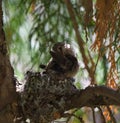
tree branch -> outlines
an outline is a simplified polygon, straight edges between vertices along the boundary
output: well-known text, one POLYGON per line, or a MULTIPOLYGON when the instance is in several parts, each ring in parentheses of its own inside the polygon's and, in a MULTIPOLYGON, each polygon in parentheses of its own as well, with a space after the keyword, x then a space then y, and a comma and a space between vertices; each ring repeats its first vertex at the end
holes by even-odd
POLYGON ((84 44, 84 42, 80 34, 79 29, 78 22, 77 24, 75 13, 71 4, 70 0, 64 0, 65 3, 67 7, 69 15, 70 15, 71 20, 73 24, 73 27, 75 31, 77 40, 79 45, 80 51, 82 55, 83 60, 85 65, 86 70, 88 71, 89 75, 91 78, 91 84, 94 84, 95 79, 94 81, 94 75, 92 70, 88 65, 88 61, 89 61, 85 53, 84 44))
POLYGON ((109 105, 120 105, 120 93, 116 90, 114 90, 105 86, 96 86, 94 87, 88 87, 85 89, 81 90, 77 92, 73 95, 71 96, 69 100, 70 100, 71 104, 68 103, 66 106, 67 106, 66 109, 67 110, 73 108, 78 108, 86 106, 89 107, 96 107, 108 104, 109 105))
POLYGON ((105 86, 90 86, 84 89, 79 90, 74 86, 73 81, 72 79, 59 80, 55 78, 55 73, 44 74, 31 72, 28 72, 26 76, 26 83, 24 89, 25 90, 21 93, 20 93, 22 98, 21 99, 22 109, 24 113, 23 112, 23 116, 28 117, 35 122, 40 118, 41 120, 41 116, 48 120, 46 122, 53 120, 59 117, 55 117, 58 116, 60 117, 64 116, 64 112, 69 110, 71 109, 85 107, 85 106, 93 108, 98 107, 105 105, 109 106, 110 105, 116 105, 120 106, 120 93, 118 90, 114 90, 105 86), (38 119, 35 118, 38 117, 38 119))

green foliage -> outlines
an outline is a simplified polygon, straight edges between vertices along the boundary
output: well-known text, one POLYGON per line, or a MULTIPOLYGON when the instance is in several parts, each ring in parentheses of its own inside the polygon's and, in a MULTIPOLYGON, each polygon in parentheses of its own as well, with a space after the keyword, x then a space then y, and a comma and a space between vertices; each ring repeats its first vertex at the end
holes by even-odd
MULTIPOLYGON (((30 0, 7 0, 4 2, 5 24, 4 28, 5 30, 8 43, 9 41, 10 47, 11 59, 12 63, 14 66, 16 73, 22 73, 26 71, 28 69, 34 69, 39 70, 39 65, 41 64, 45 64, 49 61, 50 57, 49 51, 54 43, 64 41, 70 43, 74 45, 75 49, 78 49, 75 44, 76 38, 72 23, 66 7, 66 6, 62 0, 57 1, 53 0, 48 1, 42 0, 34 0, 36 1, 30 0)), ((87 29, 85 32, 84 20, 84 16, 85 12, 82 8, 82 4, 77 1, 72 1, 72 3, 76 13, 76 17, 79 27, 81 33, 83 38, 85 41, 90 40, 86 43, 86 47, 90 45, 91 43, 92 35, 94 24, 93 19, 89 24, 87 29), (88 36, 86 38, 86 32, 88 36)), ((78 55, 81 60, 81 57, 78 53, 78 55)), ((86 51, 87 53, 87 48, 86 51)))
MULTIPOLYGON (((83 86, 90 85, 86 82, 90 81, 88 73, 85 68, 78 45, 77 45, 75 32, 73 28, 73 25, 66 6, 63 0, 3 0, 4 16, 4 27, 7 43, 8 41, 10 55, 12 64, 14 67, 15 72, 20 78, 23 78, 23 73, 29 69, 40 70, 39 65, 42 64, 47 64, 50 58, 49 52, 51 48, 54 43, 64 41, 72 44, 75 49, 77 53, 78 58, 80 62, 80 70, 76 78, 76 85, 80 90, 83 86)), ((100 58, 95 52, 91 52, 90 48, 93 42, 93 38, 96 38, 93 36, 95 25, 95 21, 93 18, 86 26, 84 20, 86 12, 85 9, 80 0, 71 0, 73 8, 75 12, 75 16, 78 24, 80 34, 84 41, 85 47, 85 52, 88 57, 90 52, 91 58, 95 62, 96 66, 95 74, 96 80, 99 84, 104 84, 107 78, 107 74, 109 65, 106 57, 108 54, 103 56, 100 58)), ((115 40, 112 45, 116 46, 119 41, 120 21, 116 23, 117 29, 114 36, 115 40)), ((120 63, 120 50, 118 47, 117 51, 116 60, 118 72, 120 73, 119 69, 120 63)), ((75 114, 77 116, 83 116, 84 113, 79 109, 75 114)), ((103 54, 106 47, 105 47, 100 49, 103 54)), ((74 121, 78 123, 77 118, 73 118, 74 121)), ((95 8, 93 11, 93 15, 95 18, 95 8)), ((97 0, 92 0, 95 2, 97 0)), ((88 66, 90 66, 89 64, 88 62, 88 66)))
POLYGON ((27 33, 24 31, 25 32, 21 32, 22 26, 24 25, 25 21, 25 15, 22 10, 22 8, 20 9, 19 10, 20 6, 19 8, 20 3, 19 0, 6 0, 3 2, 4 22, 4 27, 6 38, 9 48, 9 52, 11 56, 11 60, 13 67, 14 65, 15 73, 20 76, 23 75, 19 73, 23 70, 19 67, 21 67, 21 62, 26 58, 24 58, 26 55, 27 50, 24 50, 27 46, 25 42, 27 40, 23 37, 26 37, 26 35, 22 33, 27 33), (24 36, 21 36, 22 35, 24 36))
MULTIPOLYGON (((8 42, 10 47, 9 48, 11 56, 11 61, 15 69, 16 73, 22 73, 31 68, 36 70, 40 70, 39 67, 40 64, 45 64, 49 61, 50 57, 49 51, 54 43, 57 42, 65 41, 66 42, 71 43, 77 52, 79 58, 80 64, 82 60, 80 52, 79 54, 79 49, 76 42, 76 37, 75 32, 73 28, 72 22, 68 13, 68 11, 64 1, 60 0, 56 1, 57 0, 48 0, 50 1, 44 0, 5 0, 3 5, 4 11, 4 27, 6 35, 6 38, 8 42)), ((84 41, 85 45, 85 50, 86 54, 92 53, 91 54, 92 58, 95 63, 97 63, 98 57, 95 53, 91 52, 90 51, 90 46, 92 45, 94 28, 95 26, 95 21, 92 19, 86 26, 84 21, 86 12, 85 10, 82 2, 77 0, 71 0, 73 8, 74 8, 76 19, 79 27, 79 31, 84 41)), ((95 72, 97 80, 98 81, 102 84, 106 79, 107 69, 107 63, 105 58, 105 56, 99 64, 99 61, 95 72), (104 74, 99 74, 102 73, 104 74)), ((77 81, 81 81, 81 78, 88 77, 87 75, 86 77, 87 72, 85 71, 83 66, 79 73, 77 79, 78 77, 77 81), (85 72, 80 72, 83 71, 85 72)), ((117 61, 117 66, 119 70, 119 67, 120 61, 118 56, 117 61)), ((118 37, 119 28, 116 32, 116 37, 118 37)), ((93 16, 96 10, 94 8, 93 12, 93 16)), ((96 0, 92 1, 96 3, 96 0)), ((116 38, 116 41, 118 41, 118 38, 116 38)), ((119 53, 119 48, 118 50, 118 55, 119 53)), ((80 87, 79 83, 78 86, 80 87)), ((80 66, 81 68, 81 63, 80 66)))

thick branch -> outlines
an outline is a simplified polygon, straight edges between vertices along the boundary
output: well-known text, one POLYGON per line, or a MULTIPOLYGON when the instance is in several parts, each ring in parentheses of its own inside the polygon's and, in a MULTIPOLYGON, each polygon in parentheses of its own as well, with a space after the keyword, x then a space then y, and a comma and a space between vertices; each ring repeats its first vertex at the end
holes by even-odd
POLYGON ((69 100, 70 100, 71 103, 69 105, 69 102, 66 106, 66 108, 67 110, 73 108, 78 108, 86 106, 91 107, 97 107, 103 105, 119 105, 120 107, 120 93, 117 91, 112 89, 105 86, 97 86, 93 87, 88 87, 85 89, 77 92, 73 95, 71 96, 69 100))

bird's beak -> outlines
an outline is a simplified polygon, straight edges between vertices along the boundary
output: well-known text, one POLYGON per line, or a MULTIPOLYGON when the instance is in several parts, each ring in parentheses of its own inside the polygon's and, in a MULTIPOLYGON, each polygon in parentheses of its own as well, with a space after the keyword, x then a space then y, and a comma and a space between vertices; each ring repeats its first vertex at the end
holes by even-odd
POLYGON ((70 44, 65 44, 65 48, 67 49, 71 48, 70 44))

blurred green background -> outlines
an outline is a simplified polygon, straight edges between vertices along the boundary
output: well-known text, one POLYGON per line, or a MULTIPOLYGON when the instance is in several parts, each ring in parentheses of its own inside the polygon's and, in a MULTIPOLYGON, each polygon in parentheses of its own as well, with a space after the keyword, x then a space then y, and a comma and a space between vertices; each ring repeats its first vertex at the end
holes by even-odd
MULTIPOLYGON (((78 89, 84 88, 89 85, 90 79, 84 65, 79 48, 76 37, 74 29, 65 4, 62 0, 4 0, 3 3, 4 17, 3 15, 4 23, 4 28, 7 42, 9 47, 8 48, 10 56, 11 63, 14 69, 17 78, 22 81, 24 79, 24 75, 28 70, 39 71, 43 71, 39 67, 40 64, 47 64, 50 59, 50 55, 49 52, 51 48, 54 43, 63 41, 71 44, 76 52, 78 60, 79 60, 80 68, 78 73, 75 77, 76 81, 75 83, 78 89)), ((76 15, 76 19, 79 26, 79 30, 85 44, 85 51, 87 55, 91 55, 94 62, 97 62, 98 56, 97 52, 91 51, 90 47, 93 43, 95 38, 94 30, 95 26, 95 20, 94 18, 96 10, 93 7, 93 18, 86 27, 84 21, 84 16, 86 12, 82 2, 84 0, 71 0, 76 15)), ((107 74, 108 66, 105 54, 98 62, 97 67, 95 73, 96 81, 100 84, 105 84, 107 74)), ((92 123, 91 116, 93 112, 88 108, 76 111, 76 115, 86 118, 86 123, 92 123), (85 114, 89 114, 88 116, 85 114)), ((118 60, 117 63, 117 67, 119 71, 120 62, 119 53, 115 56, 118 60)), ((78 123, 80 122, 76 119, 70 123, 78 123)), ((93 0, 93 4, 95 4, 96 0, 93 0)), ((97 123, 101 122, 98 119, 97 123)), ((96 108, 96 112, 98 111, 96 108)))

